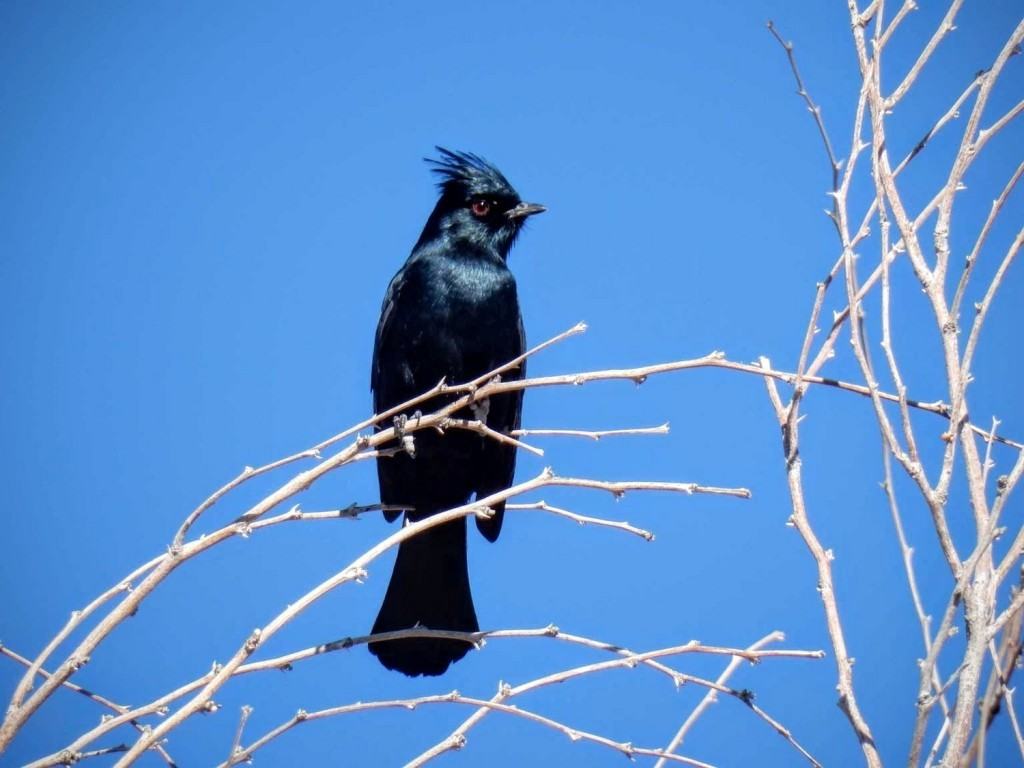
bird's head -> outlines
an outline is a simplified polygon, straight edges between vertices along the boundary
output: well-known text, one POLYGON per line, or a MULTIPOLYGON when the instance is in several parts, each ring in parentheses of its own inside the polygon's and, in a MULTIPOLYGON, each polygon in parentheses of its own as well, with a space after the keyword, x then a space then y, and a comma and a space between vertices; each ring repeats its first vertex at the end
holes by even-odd
POLYGON ((481 248, 494 250, 502 259, 506 258, 523 224, 528 217, 546 210, 542 205, 523 202, 515 190, 499 170, 482 158, 472 153, 455 152, 437 146, 440 159, 426 159, 439 179, 440 197, 426 225, 417 246, 442 237, 475 245, 481 248))

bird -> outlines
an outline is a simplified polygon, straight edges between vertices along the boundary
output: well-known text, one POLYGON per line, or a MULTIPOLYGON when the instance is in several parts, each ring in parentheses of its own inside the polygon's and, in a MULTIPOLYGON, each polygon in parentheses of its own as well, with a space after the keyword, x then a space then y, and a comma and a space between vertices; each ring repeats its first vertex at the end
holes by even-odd
MULTIPOLYGON (((375 336, 371 375, 374 413, 380 414, 423 393, 443 381, 451 385, 474 380, 524 354, 525 335, 515 279, 506 260, 527 218, 547 210, 543 205, 524 202, 497 167, 475 154, 436 147, 439 157, 425 159, 438 179, 439 198, 409 256, 387 287, 375 336)), ((512 486, 516 459, 515 446, 469 430, 450 428, 443 431, 423 430, 384 443, 376 463, 383 515, 391 523, 401 514, 408 523, 469 502, 471 495, 482 498, 512 486)), ((479 630, 468 574, 466 517, 431 528, 402 542, 372 633, 418 628, 471 632, 479 630)), ((369 649, 385 667, 412 677, 441 675, 473 646, 465 641, 440 638, 409 638, 369 643, 369 649)), ((453 418, 476 419, 502 434, 520 428, 522 390, 495 395, 453 414, 453 418)), ((477 516, 476 525, 487 541, 495 542, 501 530, 505 504, 499 502, 490 517, 477 516)), ((455 399, 441 394, 415 407, 427 414, 455 399)), ((525 376, 525 361, 501 375, 505 381, 525 376)), ((398 432, 416 413, 397 416, 394 424, 398 432)), ((392 425, 378 423, 377 431, 392 425)))

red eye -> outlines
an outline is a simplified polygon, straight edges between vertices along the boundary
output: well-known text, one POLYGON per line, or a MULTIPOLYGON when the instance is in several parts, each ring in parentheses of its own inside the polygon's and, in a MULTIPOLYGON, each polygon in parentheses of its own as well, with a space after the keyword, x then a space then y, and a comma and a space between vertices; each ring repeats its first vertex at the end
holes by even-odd
POLYGON ((479 199, 472 202, 471 207, 471 211, 476 217, 481 218, 487 216, 490 211, 491 206, 489 201, 481 199, 479 199))

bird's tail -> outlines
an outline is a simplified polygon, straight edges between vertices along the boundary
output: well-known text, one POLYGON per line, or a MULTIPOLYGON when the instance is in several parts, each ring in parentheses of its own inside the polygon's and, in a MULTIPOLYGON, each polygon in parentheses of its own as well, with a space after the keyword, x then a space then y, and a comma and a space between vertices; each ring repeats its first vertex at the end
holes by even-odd
MULTIPOLYGON (((373 633, 401 630, 416 627, 471 632, 479 631, 469 583, 466 547, 466 520, 461 518, 452 522, 431 528, 400 544, 394 568, 384 600, 372 629, 373 633)), ((410 676, 442 674, 450 664, 462 658, 472 646, 467 642, 449 639, 412 638, 370 643, 368 647, 384 666, 410 676)))

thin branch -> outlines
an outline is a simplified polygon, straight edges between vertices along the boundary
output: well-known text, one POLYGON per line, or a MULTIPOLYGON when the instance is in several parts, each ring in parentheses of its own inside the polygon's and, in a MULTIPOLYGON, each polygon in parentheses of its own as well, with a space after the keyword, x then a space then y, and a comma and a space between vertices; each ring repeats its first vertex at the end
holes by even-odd
POLYGON ((292 603, 267 624, 255 630, 233 655, 213 676, 200 692, 148 733, 139 738, 118 764, 121 768, 128 765, 153 744, 201 709, 251 655, 284 626, 318 600, 346 582, 362 580, 366 573, 366 567, 384 552, 426 529, 472 515, 486 513, 491 505, 529 491, 548 486, 580 487, 607 491, 618 497, 631 490, 658 490, 687 493, 707 493, 748 498, 750 493, 745 489, 703 487, 694 483, 614 482, 558 477, 548 469, 535 478, 479 500, 407 525, 369 550, 343 569, 292 603))
MULTIPOLYGON (((802 464, 799 454, 799 424, 791 419, 780 397, 774 380, 766 377, 764 381, 779 424, 783 431, 783 451, 786 458, 786 471, 793 512, 789 519, 807 546, 817 567, 818 577, 818 591, 825 614, 826 623, 835 657, 838 681, 839 705, 851 724, 870 768, 881 768, 882 763, 870 728, 858 707, 853 685, 853 660, 848 654, 835 594, 831 563, 834 558, 833 550, 825 550, 810 524, 803 495, 802 464)), ((768 358, 760 358, 764 368, 771 368, 768 358)))
POLYGON ((533 428, 513 430, 509 434, 513 437, 540 436, 563 436, 588 438, 595 441, 614 436, 651 435, 663 435, 669 433, 669 425, 667 422, 659 426, 651 427, 599 430, 549 429, 537 429, 533 428))
MULTIPOLYGON (((825 279, 817 284, 815 303, 808 326, 801 355, 798 371, 809 370, 816 373, 831 356, 839 332, 849 315, 849 307, 835 313, 832 326, 815 359, 809 368, 804 365, 812 337, 817 331, 817 325, 825 293, 845 262, 845 256, 840 254, 825 279)), ((930 128, 892 172, 894 178, 898 177, 944 127, 959 115, 962 106, 974 91, 980 87, 983 72, 974 78, 946 111, 930 128)), ((861 138, 861 128, 868 89, 862 88, 858 99, 850 158, 847 162, 839 194, 844 202, 853 177, 856 161, 861 151, 868 146, 861 138)), ((869 223, 877 210, 877 199, 873 199, 849 245, 854 249, 869 233, 869 223)), ((883 265, 879 265, 864 282, 860 294, 860 298, 866 295, 881 277, 883 265)), ((939 203, 941 192, 925 208, 913 223, 916 231, 939 203)), ((890 263, 895 259, 897 251, 903 249, 903 243, 900 239, 883 257, 883 262, 890 263)))
POLYGON ((1024 173, 1024 162, 1021 162, 999 195, 993 202, 988 215, 971 251, 966 258, 964 268, 959 281, 951 307, 951 314, 958 319, 960 313, 963 299, 966 291, 966 287, 976 263, 978 255, 986 240, 996 219, 1003 208, 1007 199, 1024 173))
POLYGON ((976 305, 976 314, 963 355, 962 368, 966 375, 970 369, 980 336, 981 329, 996 294, 1002 284, 1006 274, 1024 243, 1024 226, 1018 232, 1003 258, 981 302, 976 305))
POLYGON ((228 757, 227 765, 234 765, 239 759, 242 748, 241 744, 245 726, 253 710, 252 706, 244 705, 241 708, 239 721, 228 757))
POLYGON ((573 727, 523 708, 461 695, 456 690, 450 693, 406 699, 366 702, 334 707, 312 712, 300 709, 294 716, 255 741, 249 746, 241 750, 228 761, 220 764, 219 768, 226 768, 250 760, 255 752, 302 723, 349 714, 384 709, 398 709, 413 710, 423 705, 440 704, 455 704, 466 705, 511 715, 554 729, 573 741, 587 741, 611 748, 632 759, 636 756, 658 757, 698 768, 714 768, 708 764, 691 758, 669 754, 657 749, 638 747, 629 742, 618 742, 606 737, 573 727))
MULTIPOLYGON (((981 120, 991 92, 1008 60, 1019 51, 1024 35, 1024 19, 1022 19, 1003 46, 989 70, 983 74, 974 105, 968 118, 960 144, 946 182, 941 191, 942 198, 939 206, 935 232, 936 268, 938 287, 944 285, 949 256, 949 236, 955 194, 962 186, 963 178, 987 142, 994 135, 1017 114, 1015 107, 1004 120, 997 123, 998 127, 986 134, 980 132, 981 120)), ((955 381, 951 378, 950 385, 956 386, 962 395, 970 369, 962 368, 961 380, 955 381)), ((958 398, 951 396, 954 414, 958 414, 960 405, 958 398)), ((947 322, 949 318, 937 313, 940 324, 947 322)), ((950 363, 951 352, 946 348, 947 368, 950 363)), ((932 296, 933 305, 937 303, 938 296, 932 296)))
POLYGON ((129 747, 125 744, 121 744, 81 753, 70 754, 66 756, 67 765, 74 764, 90 758, 126 752, 129 747))
POLYGON ((985 451, 982 481, 983 485, 987 490, 990 471, 995 465, 992 456, 992 450, 994 443, 993 437, 1000 423, 998 419, 992 416, 992 426, 989 434, 985 436, 985 451))
POLYGON ((917 715, 912 733, 908 762, 908 766, 918 766, 927 724, 931 710, 940 697, 929 695, 933 686, 937 661, 945 642, 957 631, 954 625, 955 614, 961 602, 959 590, 954 589, 950 597, 938 630, 931 644, 926 659, 919 664, 919 691, 917 701, 917 715))
MULTIPOLYGON (((395 437, 393 428, 364 438, 312 470, 301 474, 255 507, 237 524, 227 526, 144 566, 137 573, 152 569, 145 581, 124 600, 80 645, 64 664, 60 672, 61 681, 66 680, 75 672, 89 652, 115 626, 134 611, 142 600, 158 583, 183 562, 234 535, 244 535, 267 524, 322 515, 335 517, 336 513, 300 513, 295 509, 263 522, 257 517, 293 494, 306 488, 317 478, 374 445, 379 445, 395 437)), ((752 366, 722 362, 713 355, 699 360, 634 369, 597 372, 593 378, 581 373, 562 378, 563 383, 574 384, 589 378, 608 379, 616 377, 638 380, 657 372, 693 367, 706 364, 784 378, 792 375, 776 372, 754 371, 752 366)), ((512 384, 550 386, 558 376, 520 382, 491 382, 481 387, 475 394, 481 396, 512 384)), ((713 492, 717 490, 688 484, 676 485, 672 489, 687 492, 713 492)), ((422 419, 424 428, 430 428, 445 418, 444 412, 422 419)), ((55 683, 50 689, 37 692, 36 702, 41 703, 59 683, 55 683)), ((723 489, 735 495, 746 495, 743 489, 723 489)), ((468 397, 452 404, 452 408, 462 407, 468 401, 468 397)), ((28 711, 15 714, 18 719, 27 719, 28 711)), ((606 490, 617 491, 612 483, 606 490)), ((941 412, 941 408, 935 405, 935 412, 941 412)), ((833 384, 828 379, 821 383, 833 384)))
POLYGON ((591 525, 611 528, 624 531, 638 536, 648 541, 652 541, 655 537, 652 532, 633 526, 627 522, 614 521, 581 515, 547 504, 544 500, 530 503, 506 503, 506 509, 527 510, 542 510, 569 519, 581 525, 591 525))
MULTIPOLYGON (((53 652, 87 619, 100 607, 117 595, 132 592, 133 582, 151 571, 163 560, 163 556, 158 556, 141 565, 117 584, 101 593, 82 610, 72 611, 68 621, 31 663, 16 687, 7 711, 8 719, 20 709, 25 696, 32 690, 36 677, 53 652)), ((0 741, 0 753, 3 749, 3 743, 0 741)))
MULTIPOLYGON (((503 683, 488 705, 502 704, 510 698, 542 688, 606 670, 624 668, 633 669, 642 661, 695 652, 720 654, 748 658, 752 654, 757 657, 772 655, 777 652, 722 648, 701 645, 694 640, 684 645, 631 655, 624 658, 576 667, 541 677, 513 687, 503 683)), ((445 739, 407 763, 408 768, 416 768, 449 751, 462 748, 466 742, 466 733, 491 711, 492 706, 481 706, 445 739)), ((796 654, 808 658, 821 658, 820 652, 796 652, 796 654)), ((784 651, 781 655, 794 655, 784 651)))
MULTIPOLYGON (((375 641, 415 638, 443 638, 461 640, 481 649, 490 639, 514 639, 547 638, 627 658, 635 656, 635 652, 622 646, 562 631, 554 625, 539 628, 494 630, 470 633, 419 628, 371 635, 345 637, 272 658, 243 664, 235 671, 233 676, 269 671, 290 671, 295 664, 326 654, 346 650, 375 641)), ((50 768, 61 764, 61 755, 84 747, 132 718, 155 714, 166 715, 169 705, 179 698, 202 688, 211 680, 218 670, 218 666, 205 675, 123 715, 105 721, 81 736, 67 748, 30 764, 27 768, 50 768)), ((743 693, 699 677, 681 672, 656 660, 648 659, 639 663, 666 676, 676 688, 686 684, 692 684, 718 691, 719 693, 743 699, 743 693)), ((798 651, 794 654, 800 658, 822 658, 822 651, 798 651)), ((747 660, 756 662, 759 657, 748 654, 747 660)))
MULTIPOLYGON (((680 371, 703 368, 717 368, 777 379, 791 385, 798 380, 804 382, 838 389, 870 398, 872 393, 871 387, 815 375, 803 375, 771 368, 765 369, 756 364, 742 363, 728 360, 721 351, 714 351, 702 357, 623 369, 610 369, 523 379, 505 382, 499 381, 485 385, 478 392, 476 399, 514 391, 555 386, 580 386, 589 382, 621 380, 642 384, 651 376, 680 371)), ((941 401, 926 402, 907 397, 906 402, 909 407, 935 414, 948 418, 949 406, 941 401)), ((901 400, 898 395, 878 390, 876 395, 882 400, 898 404, 901 400)), ((996 441, 1023 450, 1024 444, 998 435, 996 441)), ((972 431, 986 437, 988 430, 970 424, 972 431)), ((416 422, 411 420, 406 428, 410 432, 416 422)), ((461 399, 452 406, 462 407, 465 403, 461 399)), ((424 416, 422 421, 426 423, 428 417, 424 416)))
MULTIPOLYGON (((999 478, 996 485, 996 497, 992 507, 992 520, 997 524, 1008 500, 1016 489, 1024 473, 1024 452, 1020 452, 1010 472, 1006 475, 999 478)), ((997 585, 1002 583, 1009 575, 1017 560, 1024 552, 1024 526, 1018 532, 1007 553, 997 567, 994 580, 997 585)))
POLYGON ((1020 589, 1014 596, 1010 604, 989 626, 988 636, 990 640, 1018 615, 1024 607, 1024 589, 1020 589))
MULTIPOLYGON (((889 25, 877 40, 876 48, 884 48, 893 34, 908 14, 918 9, 915 0, 905 0, 903 4, 889 25)), ((876 27, 876 36, 882 26, 879 23, 876 27)))
POLYGON ((1021 726, 1017 717, 1013 701, 1013 697, 1016 691, 1016 689, 1004 688, 1004 698, 1006 703, 1006 707, 1015 737, 1019 752, 1021 753, 1022 759, 1024 759, 1024 734, 1022 731, 1021 726))
MULTIPOLYGON (((308 449, 257 468, 246 467, 240 475, 214 493, 188 516, 175 535, 174 546, 181 546, 187 532, 200 516, 230 491, 252 478, 305 458, 320 459, 322 451, 365 429, 399 414, 410 412, 413 407, 447 390, 444 381, 420 395, 359 423, 331 437, 308 449)), ((464 386, 472 388, 508 370, 516 368, 525 360, 552 346, 587 330, 586 324, 581 322, 534 347, 464 386)))
MULTIPOLYGON (((907 540, 893 484, 892 464, 890 452, 883 446, 882 452, 883 456, 884 480, 882 487, 888 502, 898 543, 900 547, 905 572, 911 597, 921 630, 926 655, 930 653, 932 644, 931 633, 931 617, 926 614, 918 586, 913 564, 914 551, 907 540)), ((937 691, 941 688, 940 676, 936 663, 932 668, 932 684, 937 691)), ((941 696, 939 701, 945 716, 948 717, 949 709, 945 697, 941 696)))
MULTIPOLYGON (((453 386, 447 384, 443 380, 426 392, 359 423, 320 443, 316 448, 322 450, 377 424, 391 420, 395 416, 413 412, 416 406, 433 398, 439 394, 452 393, 474 392, 479 388, 509 370, 518 368, 522 362, 544 350, 571 337, 583 333, 587 330, 587 325, 581 322, 563 332, 532 348, 521 355, 477 378, 469 382, 453 386)), ((469 398, 472 401, 485 399, 486 395, 482 394, 478 398, 469 398)))
POLYGON ((191 528, 203 513, 212 507, 223 497, 249 480, 305 458, 321 458, 318 449, 312 448, 269 463, 257 468, 246 466, 238 476, 214 492, 188 515, 175 534, 172 546, 180 547, 191 528))
MULTIPOLYGON (((924 736, 931 710, 946 688, 963 670, 963 665, 954 673, 943 687, 939 689, 939 695, 930 695, 935 677, 938 659, 946 642, 959 631, 954 624, 955 617, 963 602, 964 596, 979 564, 988 551, 998 532, 997 525, 998 515, 993 513, 988 528, 981 532, 977 544, 969 557, 963 561, 959 576, 949 597, 939 628, 935 634, 926 658, 919 665, 919 689, 917 701, 918 712, 913 731, 908 765, 918 765, 924 736)), ((998 632, 1002 625, 989 624, 985 629, 986 643, 998 632)), ((1024 468, 1024 454, 1022 452, 1015 467, 1018 480, 1024 468)), ((999 584, 998 579, 992 579, 992 584, 999 584)))
POLYGON ((772 21, 767 21, 767 28, 783 48, 785 52, 798 88, 797 94, 804 100, 816 123, 832 170, 832 187, 834 191, 838 189, 839 175, 841 164, 836 157, 821 115, 821 109, 813 100, 805 86, 797 65, 793 50, 793 43, 784 40, 777 30, 772 21))
POLYGON ((947 714, 943 719, 939 731, 934 740, 925 763, 924 768, 931 768, 937 755, 949 732, 950 726, 950 718, 947 714))
MULTIPOLYGON (((127 707, 120 705, 96 693, 71 682, 65 681, 62 686, 81 695, 110 710, 123 716, 130 712, 127 707)), ((29 669, 33 668, 33 663, 11 649, 0 644, 0 654, 16 662, 29 669)), ((168 766, 176 766, 175 762, 162 745, 156 745, 155 750, 168 766)), ((141 734, 145 732, 146 726, 138 721, 136 717, 129 716, 124 721, 141 734)), ((77 759, 105 753, 102 749, 92 753, 87 753, 67 751, 67 755, 78 755, 77 759)), ((50 673, 41 668, 37 668, 36 674, 46 678, 50 677, 50 673)), ((126 750, 128 746, 124 747, 117 752, 126 750)))
MULTIPOLYGON (((988 128, 979 130, 978 135, 974 146, 975 152, 979 149, 995 135, 1002 131, 1006 126, 1024 112, 1024 100, 1018 102, 999 118, 988 128)), ((1011 56, 1020 54, 1019 42, 1017 48, 1011 52, 1011 56)))
MULTIPOLYGON (((297 476, 250 509, 239 520, 240 525, 226 526, 200 540, 173 549, 166 555, 151 561, 130 574, 129 580, 146 574, 146 579, 133 592, 127 579, 102 595, 81 614, 74 616, 39 658, 46 658, 80 624, 83 617, 114 595, 128 591, 128 595, 76 648, 55 674, 61 683, 70 677, 98 644, 126 617, 133 614, 143 600, 180 564, 230 537, 253 530, 258 519, 269 510, 308 487, 325 474, 353 460, 359 455, 394 438, 394 428, 382 430, 371 437, 364 437, 344 450, 297 476)), ((465 395, 433 415, 416 420, 421 428, 433 428, 444 420, 450 412, 468 404, 473 397, 482 397, 504 391, 531 387, 581 384, 587 381, 622 379, 640 382, 650 375, 699 367, 719 367, 792 382, 796 374, 762 369, 756 366, 725 361, 718 352, 701 358, 629 369, 610 370, 509 382, 492 381, 479 387, 473 395, 465 395)), ((7 736, 13 735, 60 683, 55 681, 52 686, 36 692, 29 706, 11 710, 4 725, 7 736)), ((870 393, 867 387, 818 377, 805 376, 803 381, 830 386, 864 395, 870 393)), ((924 403, 907 398, 910 406, 945 416, 948 407, 941 403, 924 403)), ((879 392, 879 397, 898 401, 897 396, 879 392)), ((30 688, 32 676, 22 682, 25 692, 30 688)), ((1019 445, 998 436, 1001 441, 1019 445)), ((284 519, 297 519, 293 514, 284 519)))
POLYGON ((947 12, 929 41, 919 55, 911 69, 890 96, 886 98, 884 102, 886 110, 892 110, 895 106, 907 93, 921 73, 925 65, 931 58, 935 50, 948 33, 955 29, 955 18, 964 0, 953 0, 947 12))
MULTIPOLYGON (((102 595, 80 614, 74 615, 63 631, 57 635, 37 661, 46 657, 81 624, 82 619, 111 597, 126 591, 127 596, 75 650, 55 673, 59 681, 34 695, 30 706, 11 710, 4 726, 11 736, 59 684, 70 677, 98 644, 126 617, 133 614, 145 597, 182 562, 239 533, 244 534, 258 527, 255 522, 267 511, 305 489, 326 473, 352 460, 367 449, 380 445, 394 438, 394 429, 387 429, 360 440, 312 469, 301 473, 248 511, 240 519, 241 526, 228 525, 202 539, 172 550, 167 555, 153 560, 137 569, 124 581, 102 595), (132 592, 130 581, 145 574, 147 579, 132 592)), ((509 382, 488 382, 474 392, 479 397, 519 388, 581 384, 587 381, 621 379, 641 382, 648 376, 671 371, 702 367, 719 367, 792 382, 796 375, 723 360, 719 352, 702 358, 630 369, 610 370, 509 382)), ((423 428, 432 428, 446 419, 448 413, 469 403, 473 395, 466 395, 432 416, 417 420, 423 428)), ((814 376, 803 376, 805 382, 830 386, 863 395, 871 393, 867 387, 814 376)), ((907 398, 909 406, 945 416, 949 408, 942 403, 924 403, 907 398)), ((19 689, 27 692, 31 685, 32 676, 26 676, 19 689)), ((303 519, 307 515, 292 513, 276 520, 303 519)), ((898 401, 898 396, 878 392, 883 399, 898 401)), ((997 436, 997 440, 1016 446, 1020 445, 997 436)), ((708 489, 699 492, 715 492, 708 489)))
POLYGON ((481 421, 477 420, 470 420, 448 417, 437 428, 442 431, 451 428, 460 429, 474 432, 502 443, 528 452, 540 457, 544 457, 544 451, 493 429, 481 421))
MULTIPOLYGON (((708 690, 697 706, 695 707, 665 748, 665 753, 674 753, 682 744, 689 731, 709 707, 718 701, 718 690, 713 688, 708 690)), ((715 682, 717 686, 725 686, 731 677, 745 660, 734 656, 715 682)), ((783 633, 776 631, 765 636, 748 647, 748 650, 757 650, 768 644, 784 640, 783 633)), ((666 759, 660 759, 653 768, 665 768, 666 759)))
MULTIPOLYGON (((983 762, 986 734, 997 716, 1002 710, 1002 704, 1008 691, 1011 678, 1020 660, 1022 648, 1022 629, 1024 629, 1024 612, 1018 611, 1005 628, 997 651, 994 640, 989 642, 989 650, 993 664, 986 689, 979 705, 980 722, 965 756, 970 764, 983 762)), ((1015 731, 1018 727, 1012 722, 1017 719, 1011 701, 1006 698, 1008 713, 1015 731)))
MULTIPOLYGON (((906 394, 907 389, 902 376, 895 353, 891 323, 891 291, 889 264, 883 258, 882 263, 882 340, 881 344, 899 399, 899 407, 904 437, 907 445, 909 464, 915 467, 921 467, 921 462, 914 433, 906 394)), ((889 224, 881 198, 881 192, 876 188, 882 241, 882 252, 887 254, 889 247, 889 224)))

